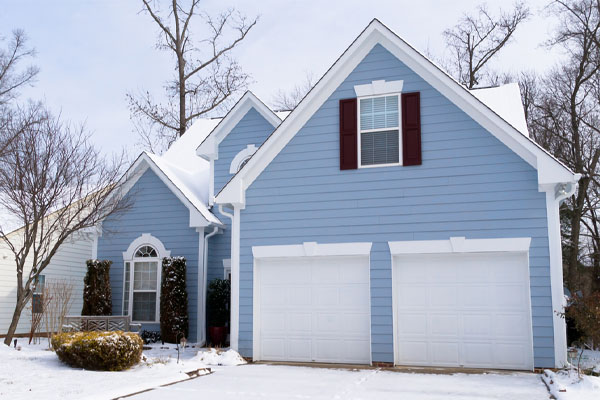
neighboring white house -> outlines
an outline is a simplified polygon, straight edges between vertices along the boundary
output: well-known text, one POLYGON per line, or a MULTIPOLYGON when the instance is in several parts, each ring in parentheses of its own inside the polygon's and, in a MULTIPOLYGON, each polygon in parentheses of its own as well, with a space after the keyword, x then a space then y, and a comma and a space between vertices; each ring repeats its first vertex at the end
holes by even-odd
MULTIPOLYGON (((66 280, 71 282, 74 287, 72 298, 72 304, 68 314, 77 315, 81 313, 83 298, 83 281, 87 270, 86 260, 93 258, 93 239, 90 235, 84 234, 65 242, 52 259, 51 263, 46 267, 41 275, 46 283, 55 280, 66 280)), ((0 337, 5 335, 11 322, 15 306, 17 286, 16 268, 13 254, 5 243, 0 243, 0 337)), ((22 312, 16 334, 24 334, 29 332, 31 319, 31 307, 29 306, 22 312)), ((8 235, 17 235, 19 231, 16 231, 8 235)), ((27 275, 29 271, 24 271, 24 279, 27 275)))

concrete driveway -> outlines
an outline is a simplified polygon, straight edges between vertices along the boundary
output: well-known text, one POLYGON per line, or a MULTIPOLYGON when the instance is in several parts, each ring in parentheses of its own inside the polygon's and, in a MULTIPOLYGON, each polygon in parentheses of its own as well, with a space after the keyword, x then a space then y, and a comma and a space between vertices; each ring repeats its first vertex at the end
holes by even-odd
POLYGON ((526 400, 549 399, 549 395, 539 375, 531 373, 475 374, 462 374, 444 375, 397 372, 372 369, 350 370, 257 364, 232 367, 216 367, 213 374, 136 395, 130 399, 171 399, 184 400, 189 399, 250 400, 254 399, 269 400, 294 399, 344 399, 383 400, 388 399, 403 400, 493 399, 526 400))

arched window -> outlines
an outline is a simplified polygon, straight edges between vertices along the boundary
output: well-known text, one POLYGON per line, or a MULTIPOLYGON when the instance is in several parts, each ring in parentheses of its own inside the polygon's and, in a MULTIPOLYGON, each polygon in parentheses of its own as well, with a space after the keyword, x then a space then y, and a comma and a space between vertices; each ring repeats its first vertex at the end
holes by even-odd
POLYGON ((230 174, 234 174, 238 172, 248 161, 256 151, 257 147, 252 143, 238 153, 233 159, 230 165, 230 171, 229 169, 230 174))
POLYGON ((123 253, 124 263, 123 307, 122 311, 123 315, 130 315, 132 320, 136 322, 159 322, 159 308, 161 273, 161 257, 170 257, 170 252, 165 249, 163 244, 155 237, 149 234, 144 234, 132 242, 127 251, 123 253))

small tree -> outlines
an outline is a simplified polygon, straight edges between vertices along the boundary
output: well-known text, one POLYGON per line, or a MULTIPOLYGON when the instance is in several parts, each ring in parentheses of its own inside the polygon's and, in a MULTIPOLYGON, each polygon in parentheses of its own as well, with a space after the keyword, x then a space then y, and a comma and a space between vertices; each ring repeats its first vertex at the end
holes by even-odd
POLYGON ((586 296, 574 296, 571 302, 566 309, 566 316, 573 320, 576 328, 581 334, 581 341, 586 343, 592 347, 600 347, 600 292, 596 292, 586 296))
POLYGON ((45 282, 45 287, 49 300, 43 316, 49 347, 51 346, 51 338, 53 334, 62 332, 62 328, 65 317, 69 311, 72 304, 72 297, 74 286, 71 281, 62 279, 45 282))
POLYGON ((207 298, 207 318, 209 327, 223 327, 229 324, 230 314, 229 308, 230 298, 230 281, 225 279, 215 279, 209 283, 207 298))
POLYGON ((87 260, 86 264, 88 269, 84 281, 84 286, 82 315, 112 315, 112 301, 109 272, 112 261, 106 260, 87 260))
POLYGON ((162 264, 162 276, 160 306, 160 317, 161 337, 165 342, 176 343, 183 337, 187 338, 189 333, 188 302, 188 298, 186 288, 186 259, 183 257, 164 257, 162 264))

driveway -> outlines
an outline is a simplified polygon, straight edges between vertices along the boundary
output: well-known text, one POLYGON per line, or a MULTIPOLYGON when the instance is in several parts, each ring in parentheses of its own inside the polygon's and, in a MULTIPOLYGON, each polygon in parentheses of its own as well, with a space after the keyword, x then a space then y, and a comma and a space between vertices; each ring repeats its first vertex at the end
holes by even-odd
POLYGON ((539 375, 530 373, 496 374, 464 374, 442 375, 395 372, 369 369, 357 370, 346 370, 259 364, 253 364, 234 367, 216 367, 213 374, 140 394, 130 399, 153 399, 157 400, 170 399, 184 400, 189 399, 214 399, 225 400, 254 399, 269 400, 292 399, 344 399, 383 400, 387 399, 406 400, 490 399, 525 400, 549 399, 549 395, 539 375))

